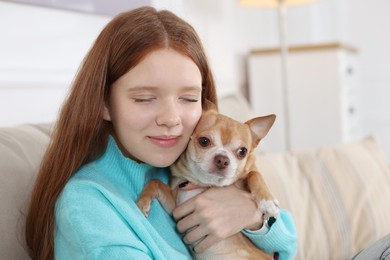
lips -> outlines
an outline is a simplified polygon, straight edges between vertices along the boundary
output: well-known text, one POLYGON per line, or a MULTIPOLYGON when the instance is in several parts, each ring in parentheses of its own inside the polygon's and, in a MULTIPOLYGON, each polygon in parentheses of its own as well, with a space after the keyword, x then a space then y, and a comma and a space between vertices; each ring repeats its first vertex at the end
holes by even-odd
POLYGON ((179 142, 180 136, 149 136, 149 140, 154 144, 162 148, 169 148, 173 147, 179 142))

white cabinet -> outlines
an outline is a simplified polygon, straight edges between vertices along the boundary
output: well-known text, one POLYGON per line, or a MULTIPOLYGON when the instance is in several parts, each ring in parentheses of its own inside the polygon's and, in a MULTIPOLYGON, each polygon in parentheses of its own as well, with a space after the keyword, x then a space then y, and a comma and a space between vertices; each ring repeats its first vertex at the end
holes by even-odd
MULTIPOLYGON (((357 73, 354 60, 357 53, 355 48, 336 43, 318 45, 298 46, 289 48, 287 60, 287 69, 288 105, 290 149, 295 150, 313 149, 324 145, 328 145, 353 139, 359 133, 359 114, 357 106, 358 97, 356 77, 357 73)), ((279 49, 269 49, 255 50, 250 53, 248 62, 249 74, 249 97, 252 107, 258 116, 275 112, 277 118, 275 124, 263 143, 263 148, 268 151, 277 152, 286 150, 285 121, 281 74, 281 60, 279 49)))

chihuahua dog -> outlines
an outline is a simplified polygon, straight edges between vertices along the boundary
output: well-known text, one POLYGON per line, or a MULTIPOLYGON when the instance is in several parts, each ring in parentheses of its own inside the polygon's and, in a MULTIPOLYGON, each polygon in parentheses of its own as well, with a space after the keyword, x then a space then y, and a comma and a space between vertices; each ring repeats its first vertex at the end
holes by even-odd
MULTIPOLYGON (((148 216, 152 200, 157 198, 166 210, 171 214, 175 207, 188 199, 213 186, 221 187, 233 184, 250 192, 259 209, 263 214, 264 218, 273 217, 278 218, 278 201, 274 199, 265 182, 255 165, 255 158, 252 152, 266 135, 277 117, 273 115, 254 118, 244 123, 239 122, 233 119, 218 113, 213 103, 206 101, 202 115, 191 137, 186 150, 170 168, 172 173, 170 187, 158 180, 153 180, 148 183, 141 194, 137 204, 144 215, 148 216), (196 189, 187 190, 178 188, 189 182, 196 189)), ((252 244, 244 234, 239 233, 218 243, 202 253, 193 252, 196 259, 272 259, 272 256, 260 250, 252 244)))

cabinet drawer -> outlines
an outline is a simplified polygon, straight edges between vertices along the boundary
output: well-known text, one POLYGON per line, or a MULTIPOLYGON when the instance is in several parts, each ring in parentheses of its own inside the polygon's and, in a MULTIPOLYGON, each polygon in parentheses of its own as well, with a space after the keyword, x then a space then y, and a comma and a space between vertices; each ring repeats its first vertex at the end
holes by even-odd
POLYGON ((359 100, 357 90, 357 88, 348 88, 346 87, 343 92, 343 100, 341 108, 342 118, 343 132, 344 138, 348 140, 357 135, 360 126, 359 119, 359 100))

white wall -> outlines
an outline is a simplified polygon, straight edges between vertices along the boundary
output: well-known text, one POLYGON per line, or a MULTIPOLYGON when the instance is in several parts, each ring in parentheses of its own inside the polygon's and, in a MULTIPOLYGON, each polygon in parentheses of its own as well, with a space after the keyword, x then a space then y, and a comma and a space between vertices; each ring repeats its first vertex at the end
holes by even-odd
POLYGON ((68 90, 70 84, 82 59, 99 32, 109 19, 109 17, 88 15, 75 12, 69 12, 46 8, 38 8, 31 6, 4 2, 0 2, 0 122, 0 126, 9 126, 23 123, 46 122, 52 121, 56 118, 58 110, 68 90))
MULTIPOLYGON (((58 108, 70 82, 82 58, 95 38, 109 18, 47 9, 38 13, 36 9, 0 1, 0 126, 29 122, 54 120, 58 108), (24 105, 32 98, 38 109, 32 109, 24 105), (44 97, 38 93, 46 92, 51 93, 44 97), (32 87, 38 91, 31 91, 32 87)), ((355 46, 359 49, 357 71, 359 80, 361 127, 361 134, 376 133, 390 160, 390 138, 387 133, 390 132, 390 111, 387 99, 390 95, 390 38, 389 32, 390 27, 390 0, 319 0, 311 5, 288 8, 287 17, 287 39, 290 44, 302 44, 332 42, 338 41, 355 46)), ((249 9, 239 6, 238 0, 143 0, 156 7, 170 9, 187 20, 195 27, 203 41, 216 77, 219 95, 244 89, 247 83, 246 74, 246 56, 250 50, 278 45, 277 15, 276 9, 249 9)))

